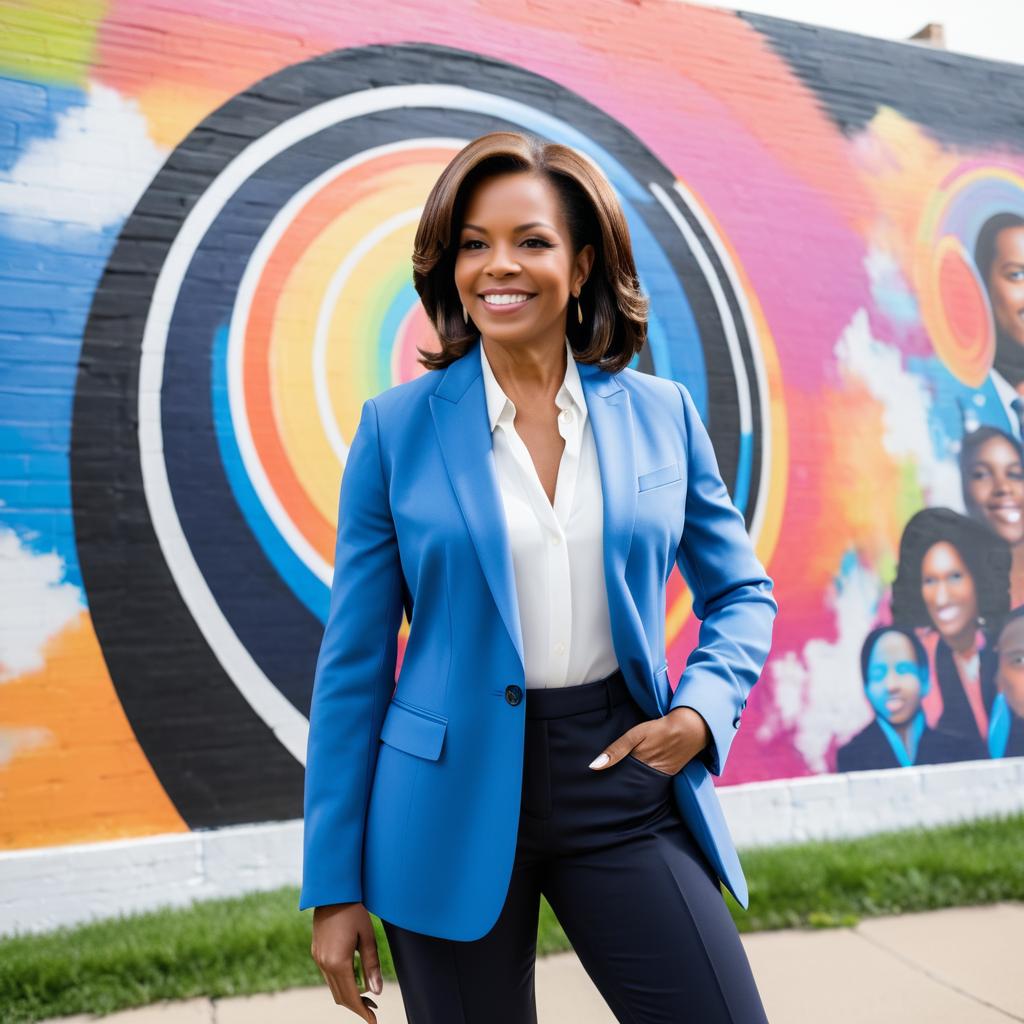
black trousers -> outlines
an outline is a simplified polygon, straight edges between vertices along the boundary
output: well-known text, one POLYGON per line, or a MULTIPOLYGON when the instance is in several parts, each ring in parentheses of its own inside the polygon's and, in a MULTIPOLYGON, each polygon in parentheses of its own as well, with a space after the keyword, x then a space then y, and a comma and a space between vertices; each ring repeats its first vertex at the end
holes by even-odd
POLYGON ((647 717, 631 696, 619 670, 604 679, 564 688, 528 690, 521 814, 515 862, 505 904, 492 930, 470 943, 423 935, 382 920, 410 1024, 537 1024, 534 977, 540 894, 547 898, 583 966, 619 1022, 629 1024, 766 1024, 767 1019, 746 954, 714 871, 678 811, 671 790, 671 776, 630 755, 603 771, 587 767, 608 743, 647 717))

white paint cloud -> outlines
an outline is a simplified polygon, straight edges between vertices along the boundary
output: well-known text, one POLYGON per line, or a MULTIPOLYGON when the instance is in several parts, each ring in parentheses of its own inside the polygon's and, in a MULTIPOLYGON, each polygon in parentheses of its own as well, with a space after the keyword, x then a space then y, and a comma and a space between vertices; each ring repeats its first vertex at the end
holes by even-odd
POLYGON ((940 505, 964 512, 959 467, 953 459, 937 459, 929 432, 930 396, 924 383, 917 376, 905 370, 900 350, 872 336, 867 311, 862 308, 856 311, 835 345, 834 354, 841 371, 860 379, 883 408, 883 448, 897 461, 911 459, 915 466, 925 506, 940 505))
POLYGON ((126 99, 116 90, 97 82, 90 82, 87 103, 60 114, 53 137, 32 140, 9 172, 0 175, 0 212, 30 219, 76 225, 94 231, 120 224, 133 208, 168 154, 149 139, 147 121, 134 100, 126 99))
POLYGON ((63 580, 64 560, 55 553, 39 554, 27 548, 13 530, 0 526, 0 608, 4 609, 0 621, 0 683, 8 682, 27 672, 37 671, 45 665, 44 646, 79 614, 83 607, 80 588, 63 580))
MULTIPOLYGON (((875 244, 869 244, 863 262, 871 287, 872 297, 877 307, 898 324, 917 324, 920 320, 920 308, 916 295, 905 278, 901 267, 889 249, 875 244)), ((870 144, 870 136, 860 135, 857 141, 863 144, 870 144)))
POLYGON ((8 763, 19 753, 39 747, 53 740, 53 734, 47 729, 40 727, 27 727, 14 729, 0 728, 0 769, 8 763))
POLYGON ((883 589, 876 576, 851 555, 846 559, 840 578, 825 600, 835 615, 837 639, 833 642, 813 638, 805 644, 801 653, 790 652, 768 663, 773 682, 773 707, 758 731, 758 738, 765 742, 784 729, 794 729, 793 743, 813 772, 827 772, 826 754, 834 736, 844 742, 866 725, 874 715, 865 698, 860 669, 860 651, 865 637, 872 627, 883 589))

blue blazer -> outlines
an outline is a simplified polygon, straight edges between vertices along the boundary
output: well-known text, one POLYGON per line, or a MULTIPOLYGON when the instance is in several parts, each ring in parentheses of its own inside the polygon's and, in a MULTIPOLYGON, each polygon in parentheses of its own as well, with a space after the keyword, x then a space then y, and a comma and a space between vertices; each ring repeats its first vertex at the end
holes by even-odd
MULTIPOLYGON (((462 358, 364 401, 340 485, 335 565, 328 616, 315 670, 306 765, 303 874, 299 908, 357 900, 385 920, 425 934, 466 941, 485 936, 497 919, 508 891, 518 832, 527 692, 511 551, 493 458, 478 340, 462 358), (404 609, 411 622, 399 678, 395 681, 397 639, 404 609)), ((604 501, 604 567, 614 647, 630 693, 650 719, 681 705, 694 707, 708 723, 714 740, 672 780, 677 806, 719 876, 744 909, 748 904, 747 884, 710 776, 721 774, 750 692, 767 658, 777 604, 768 578, 720 475, 710 438, 684 385, 628 368, 614 374, 582 362, 578 367, 597 449, 604 501), (702 620, 699 638, 673 693, 665 649, 666 583, 675 563, 691 587, 694 613, 702 620)))

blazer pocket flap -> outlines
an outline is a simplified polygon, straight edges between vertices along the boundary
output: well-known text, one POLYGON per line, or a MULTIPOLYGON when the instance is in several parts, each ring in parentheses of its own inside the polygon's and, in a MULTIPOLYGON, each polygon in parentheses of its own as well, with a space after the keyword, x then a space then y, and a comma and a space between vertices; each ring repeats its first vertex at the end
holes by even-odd
POLYGON ((382 723, 380 739, 387 744, 410 754, 430 760, 437 760, 440 755, 448 720, 442 716, 393 700, 382 723))
POLYGON ((678 480, 681 476, 679 463, 676 461, 658 469, 643 474, 638 477, 638 490, 641 491, 678 480))

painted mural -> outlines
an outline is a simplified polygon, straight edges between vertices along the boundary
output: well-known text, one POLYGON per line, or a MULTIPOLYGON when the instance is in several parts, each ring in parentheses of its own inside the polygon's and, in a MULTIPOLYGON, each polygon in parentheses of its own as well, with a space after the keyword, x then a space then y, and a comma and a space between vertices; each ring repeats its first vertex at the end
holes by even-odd
MULTIPOLYGON (((411 243, 424 197, 448 159, 470 138, 501 127, 519 128, 580 148, 605 170, 629 218, 642 285, 651 299, 650 344, 633 366, 687 384, 711 433, 724 477, 775 583, 780 606, 772 655, 750 701, 723 783, 1024 755, 1024 137, 1024 69, 765 18, 668 2, 563 4, 556 9, 481 2, 423 4, 368 13, 347 2, 238 5, 53 0, 6 7, 0 45, 0 848, 12 849, 298 818, 312 674, 328 605, 338 485, 363 399, 424 372, 415 350, 438 347, 411 282, 411 243)), ((685 583, 676 571, 669 584, 669 677, 675 682, 698 635, 685 583)))

